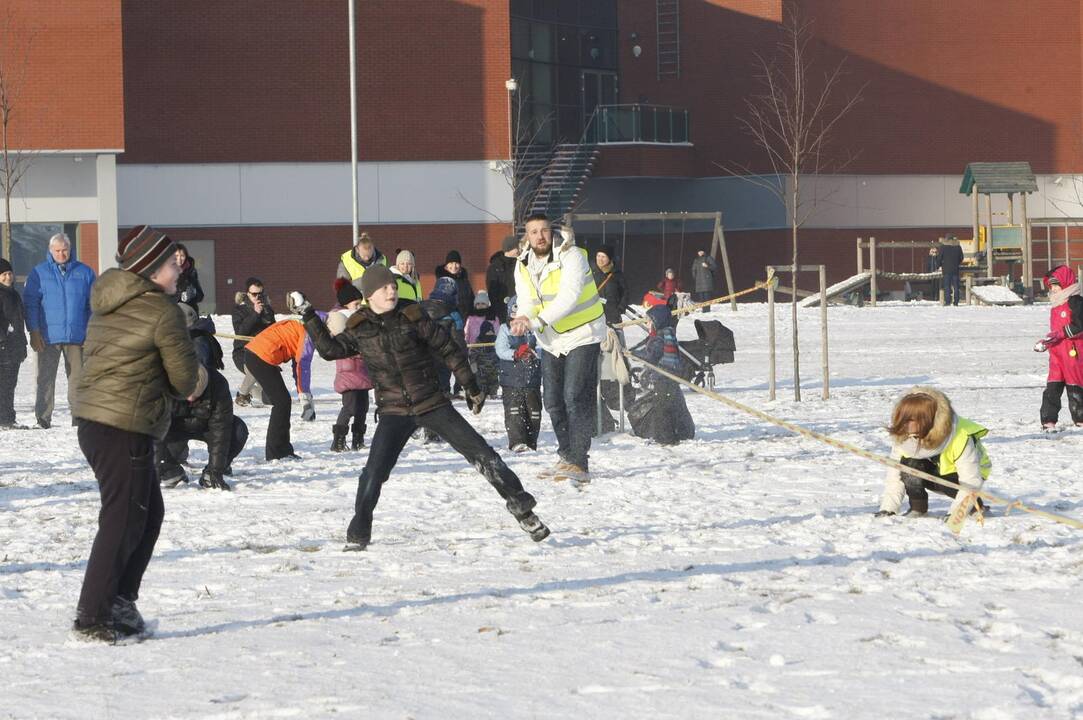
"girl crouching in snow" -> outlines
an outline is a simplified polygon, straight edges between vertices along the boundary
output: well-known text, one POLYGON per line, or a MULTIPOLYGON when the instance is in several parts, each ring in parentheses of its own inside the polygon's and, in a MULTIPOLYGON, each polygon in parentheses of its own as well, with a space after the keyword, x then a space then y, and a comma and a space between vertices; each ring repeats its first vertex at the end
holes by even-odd
POLYGON ((1050 333, 1034 345, 1035 352, 1049 352, 1049 368, 1046 385, 1039 414, 1044 432, 1055 432, 1061 407, 1061 395, 1067 390, 1069 412, 1076 426, 1083 426, 1083 357, 1080 353, 1083 349, 1083 299, 1080 294, 1080 286, 1074 273, 1069 267, 1062 265, 1051 270, 1042 281, 1049 292, 1051 308, 1050 319, 1050 333))
MULTIPOLYGON (((904 465, 976 490, 981 488, 990 471, 991 463, 981 440, 988 432, 984 427, 955 413, 948 398, 942 392, 926 387, 915 387, 905 394, 895 406, 888 431, 893 441, 890 457, 904 465)), ((959 495, 955 488, 944 486, 889 468, 877 517, 898 514, 905 493, 909 501, 909 510, 905 515, 924 516, 928 511, 928 489, 953 498, 952 513, 968 494, 959 495)), ((979 497, 975 506, 985 508, 979 497)))

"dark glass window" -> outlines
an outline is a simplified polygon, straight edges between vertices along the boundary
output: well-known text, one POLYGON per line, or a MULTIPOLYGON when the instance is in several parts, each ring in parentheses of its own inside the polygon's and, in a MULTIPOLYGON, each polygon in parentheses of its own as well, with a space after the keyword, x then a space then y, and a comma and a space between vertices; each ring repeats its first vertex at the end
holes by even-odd
POLYGON ((529 21, 519 18, 512 18, 511 23, 511 44, 512 58, 521 59, 530 59, 532 44, 531 37, 531 25, 529 21))
POLYGON ((77 224, 45 223, 12 223, 11 260, 15 276, 25 277, 32 268, 46 259, 48 255, 48 240, 55 234, 64 232, 72 242, 72 259, 78 259, 77 224))

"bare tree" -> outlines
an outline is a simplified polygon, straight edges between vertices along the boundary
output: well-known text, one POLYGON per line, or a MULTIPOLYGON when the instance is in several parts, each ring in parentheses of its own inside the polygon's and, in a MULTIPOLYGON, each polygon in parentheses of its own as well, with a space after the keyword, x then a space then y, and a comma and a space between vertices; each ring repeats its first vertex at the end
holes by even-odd
POLYGON ((791 311, 795 400, 801 400, 797 310, 798 233, 801 227, 831 192, 819 193, 819 175, 840 171, 850 160, 831 159, 830 146, 837 124, 860 100, 864 86, 849 96, 841 97, 840 82, 844 75, 845 57, 827 72, 817 72, 815 54, 810 44, 813 39, 813 23, 802 16, 795 1, 784 5, 784 16, 772 57, 754 54, 755 77, 760 89, 746 99, 746 114, 738 120, 740 124, 768 159, 773 176, 758 174, 745 164, 718 164, 726 171, 766 189, 786 207, 792 242, 793 289, 791 311))
POLYGON ((35 153, 25 148, 16 150, 10 147, 12 121, 25 85, 34 31, 17 22, 13 9, 9 8, 0 21, 0 190, 3 194, 5 215, 2 231, 2 253, 5 258, 11 258, 12 225, 11 200, 21 181, 32 163, 35 153))
POLYGON ((551 144, 543 139, 554 118, 552 113, 539 117, 528 117, 524 110, 527 102, 522 91, 515 93, 515 106, 510 119, 512 126, 510 135, 512 139, 510 160, 500 162, 498 169, 511 191, 513 199, 512 217, 508 218, 499 216, 469 199, 460 189, 457 193, 458 197, 467 204, 485 213, 499 222, 510 224, 512 233, 522 226, 537 196, 540 180, 552 163, 551 144))

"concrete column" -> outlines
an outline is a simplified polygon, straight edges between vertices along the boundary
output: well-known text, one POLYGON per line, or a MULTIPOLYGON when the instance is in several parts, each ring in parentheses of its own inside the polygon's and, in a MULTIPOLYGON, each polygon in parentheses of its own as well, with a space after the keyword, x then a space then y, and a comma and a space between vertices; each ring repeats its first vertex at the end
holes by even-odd
POLYGON ((109 268, 115 267, 115 259, 118 243, 118 213, 116 156, 112 154, 101 154, 96 157, 96 180, 98 211, 99 273, 109 268))

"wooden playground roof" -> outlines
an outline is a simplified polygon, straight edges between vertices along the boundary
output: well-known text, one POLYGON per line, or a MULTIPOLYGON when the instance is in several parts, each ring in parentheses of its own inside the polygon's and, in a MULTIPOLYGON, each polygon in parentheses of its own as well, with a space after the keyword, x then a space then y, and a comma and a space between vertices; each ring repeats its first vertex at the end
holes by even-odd
POLYGON ((970 195, 976 183, 982 194, 1005 193, 1028 193, 1037 191, 1037 183, 1029 162, 975 162, 967 165, 960 189, 961 194, 970 195))

